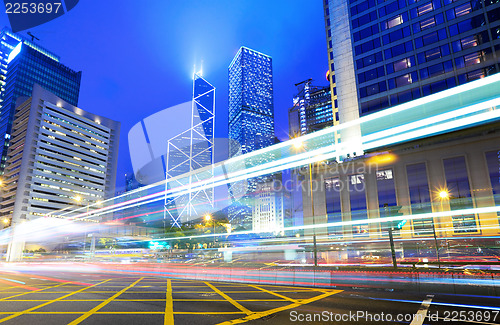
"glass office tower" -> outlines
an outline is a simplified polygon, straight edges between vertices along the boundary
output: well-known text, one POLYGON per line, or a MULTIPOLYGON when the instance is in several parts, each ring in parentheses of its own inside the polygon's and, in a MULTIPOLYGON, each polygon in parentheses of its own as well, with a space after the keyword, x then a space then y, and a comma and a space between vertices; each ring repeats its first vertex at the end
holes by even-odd
MULTIPOLYGON (((262 148, 266 147, 274 143, 274 117, 273 92, 272 59, 270 56, 263 54, 245 47, 241 47, 231 63, 229 67, 229 138, 236 140, 241 147, 241 154, 247 153, 262 148)), ((234 156, 237 150, 233 147, 229 153, 234 156)))
POLYGON ((386 1, 380 0, 324 0, 324 9, 330 74, 332 78, 331 84, 337 87, 340 123, 346 122, 364 115, 431 94, 496 73, 499 67, 500 43, 500 2, 493 0, 437 0, 427 1, 405 0, 386 1))
MULTIPOLYGON (((214 137, 215 115, 215 87, 202 77, 200 73, 194 73, 193 78, 193 96, 190 114, 184 116, 190 122, 191 128, 167 140, 167 150, 165 158, 166 175, 165 190, 193 184, 213 178, 213 169, 206 167, 214 165, 214 137), (205 168, 203 173, 197 173, 193 176, 189 173, 201 168, 205 168)), ((182 223, 190 222, 212 212, 214 201, 214 192, 212 188, 202 188, 204 189, 183 194, 173 198, 165 198, 165 218, 174 226, 180 227, 182 223)))
POLYGON ((3 174, 9 142, 16 103, 19 97, 30 97, 35 83, 74 106, 78 106, 78 101, 81 77, 81 72, 76 72, 65 66, 59 62, 59 57, 17 34, 13 33, 5 27, 0 33, 0 44, 1 60, 0 79, 2 84, 0 97, 1 101, 0 124, 0 151, 1 157, 0 174, 3 174))
POLYGON ((289 109, 288 113, 289 121, 289 134, 290 138, 294 138, 303 135, 329 127, 334 125, 334 116, 339 114, 332 114, 332 110, 331 91, 329 86, 325 87, 316 86, 312 85, 312 79, 307 80, 296 84, 298 88, 298 93, 293 99, 293 107, 289 109))
MULTIPOLYGON (((242 46, 229 66, 229 108, 228 131, 229 138, 236 141, 230 141, 229 150, 230 157, 251 152, 271 145, 275 143, 274 125, 273 85, 272 64, 272 57, 242 46)), ((248 183, 244 186, 248 195, 234 202, 228 209, 228 217, 230 222, 237 227, 247 228, 252 227, 252 213, 253 199, 249 195, 255 191, 258 182, 263 182, 267 179, 260 178, 248 179, 248 183)), ((237 196, 236 192, 241 190, 241 184, 232 184, 230 191, 233 197, 237 196)))

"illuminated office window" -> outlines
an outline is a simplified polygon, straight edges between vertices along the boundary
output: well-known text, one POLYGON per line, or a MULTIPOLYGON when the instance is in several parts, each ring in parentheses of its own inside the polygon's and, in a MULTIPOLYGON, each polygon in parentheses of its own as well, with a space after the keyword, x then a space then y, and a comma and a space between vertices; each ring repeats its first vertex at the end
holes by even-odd
MULTIPOLYGON (((350 175, 348 183, 349 185, 349 194, 351 210, 351 220, 354 221, 367 219, 367 212, 366 191, 365 180, 364 175, 360 174, 356 174, 354 175, 350 175)), ((354 235, 368 235, 368 224, 360 224, 358 225, 353 225, 352 231, 354 235)))
MULTIPOLYGON (((426 163, 420 163, 406 166, 411 208, 411 214, 423 214, 432 212, 429 187, 427 179, 426 163)), ((416 235, 428 235, 432 230, 432 218, 424 218, 420 219, 416 219, 412 220, 414 233, 416 235)))
MULTIPOLYGON (((494 197, 495 204, 500 207, 500 150, 496 151, 486 152, 486 158, 490 180, 491 181, 492 193, 494 197)), ((500 216, 500 212, 498 212, 499 217, 500 216)))
MULTIPOLYGON (((443 160, 445 172, 447 188, 449 192, 449 204, 451 210, 457 210, 473 208, 473 205, 468 177, 465 157, 456 157, 443 160)), ((452 216, 453 227, 454 233, 463 233, 476 232, 478 231, 476 218, 475 214, 469 214, 463 215, 452 216)))

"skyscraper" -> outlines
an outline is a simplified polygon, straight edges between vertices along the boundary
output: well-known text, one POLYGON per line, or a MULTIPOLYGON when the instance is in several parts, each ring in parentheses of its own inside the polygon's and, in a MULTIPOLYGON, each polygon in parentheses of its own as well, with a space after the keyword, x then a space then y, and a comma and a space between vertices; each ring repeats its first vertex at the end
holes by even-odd
POLYGON ((312 78, 307 80, 296 84, 298 88, 298 93, 293 99, 293 107, 289 109, 288 113, 289 117, 289 136, 292 138, 313 132, 334 125, 334 115, 332 111, 331 91, 329 86, 326 87, 312 86, 312 78))
MULTIPOLYGON (((5 218, 12 218, 12 225, 54 214, 62 214, 66 217, 71 217, 83 212, 68 210, 63 213, 62 210, 79 205, 88 206, 87 210, 96 208, 103 199, 113 197, 115 187, 120 123, 85 111, 64 101, 38 85, 34 85, 32 96, 19 105, 16 109, 12 135, 4 177, 0 215, 5 218)), ((24 243, 14 241, 12 256, 19 254, 24 243)))
POLYGON ((341 123, 355 119, 361 116, 393 106, 480 78, 496 73, 499 69, 500 41, 500 10, 497 1, 439 0, 426 1, 406 0, 385 1, 379 0, 324 0, 324 11, 331 85, 337 87, 339 118, 341 123))
POLYGON ((2 66, 0 70, 1 90, 0 96, 1 100, 0 123, 0 175, 5 167, 6 158, 17 99, 21 97, 30 97, 34 84, 36 83, 72 105, 77 106, 81 79, 81 72, 76 72, 61 64, 58 56, 17 34, 13 33, 5 27, 0 33, 0 59, 2 66))
MULTIPOLYGON (((213 177, 213 170, 209 168, 202 173, 190 174, 194 170, 212 165, 214 161, 214 136, 215 114, 215 87, 203 78, 200 73, 194 73, 193 78, 193 98, 191 104, 191 111, 188 117, 190 128, 167 140, 167 149, 165 162, 166 166, 166 190, 180 186, 183 186, 205 180, 213 177), (186 177, 178 178, 172 181, 170 179, 181 175, 186 175, 186 177)), ((165 200, 165 218, 168 214, 168 222, 180 228, 181 223, 190 221, 213 211, 213 188, 207 188, 165 200)))
MULTIPOLYGON (((274 142, 274 116, 273 91, 272 58, 269 56, 250 49, 245 47, 241 47, 229 66, 229 138, 236 140, 241 147, 241 153, 243 154, 272 145, 274 142)), ((231 148, 230 152, 231 156, 236 154, 237 148, 231 148)))
MULTIPOLYGON (((241 47, 229 66, 229 109, 228 130, 229 138, 236 141, 230 142, 229 155, 233 156, 246 153, 272 145, 275 141, 274 130, 273 79, 272 68, 272 57, 245 47, 241 47)), ((252 225, 252 204, 250 196, 245 196, 228 208, 228 217, 231 224, 248 228, 252 225)), ((255 191, 258 179, 248 179, 247 193, 255 191)), ((233 192, 232 186, 229 192, 233 192)))

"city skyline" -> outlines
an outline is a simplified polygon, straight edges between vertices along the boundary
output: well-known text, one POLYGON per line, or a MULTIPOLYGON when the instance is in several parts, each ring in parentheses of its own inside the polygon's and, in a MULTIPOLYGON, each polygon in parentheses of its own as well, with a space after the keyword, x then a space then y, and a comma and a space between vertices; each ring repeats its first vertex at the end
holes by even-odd
MULTIPOLYGON (((206 1, 188 9, 173 3, 169 4, 155 3, 131 13, 125 6, 116 7, 108 2, 91 20, 89 4, 82 2, 66 15, 29 31, 41 39, 38 43, 59 55, 63 64, 82 72, 82 79, 79 104, 83 107, 122 122, 122 133, 120 141, 117 189, 124 187, 123 174, 132 172, 127 145, 126 131, 145 117, 166 107, 174 105, 190 97, 193 65, 203 63, 204 74, 218 90, 217 103, 218 116, 215 129, 215 137, 227 137, 227 113, 228 103, 227 68, 240 46, 246 46, 268 54, 274 58, 275 98, 276 115, 286 116, 296 90, 293 84, 312 77, 318 85, 328 85, 324 76, 327 69, 326 45, 321 4, 297 2, 292 7, 283 2, 244 4, 236 6, 229 1, 212 2, 206 1), (139 109, 134 97, 139 93, 146 93, 139 109), (129 73, 129 62, 135 62, 141 68, 129 73), (110 19, 106 16, 105 12, 117 11, 122 14, 110 19), (135 22, 134 17, 138 19, 148 15, 148 21, 135 22), (284 36, 289 34, 297 35, 297 41, 284 36), (243 11, 253 16, 252 20, 246 19, 243 11), (176 30, 183 30, 182 37, 177 36, 176 30), (93 108, 105 107, 104 111, 97 111, 93 108), (123 35, 126 29, 133 37, 123 35), (263 36, 256 30, 267 30, 263 36), (122 118, 124 110, 128 115, 127 119, 122 118), (299 21, 291 17, 302 17, 299 21), (309 21, 305 25, 301 21, 309 21)), ((288 121, 276 118, 276 135, 282 139, 288 138, 288 121)), ((0 26, 8 26, 7 16, 0 15, 0 26)))
POLYGON ((500 324, 500 194, 500 46, 500 0, 246 0, 152 1, 145 3, 130 0, 97 2, 70 0, 29 3, 5 0, 5 13, 12 26, 49 21, 19 35, 0 33, 0 144, 8 142, 6 158, 0 160, 0 259, 1 323, 86 324, 230 324, 266 321, 273 324, 307 323, 422 324, 465 323, 500 324))

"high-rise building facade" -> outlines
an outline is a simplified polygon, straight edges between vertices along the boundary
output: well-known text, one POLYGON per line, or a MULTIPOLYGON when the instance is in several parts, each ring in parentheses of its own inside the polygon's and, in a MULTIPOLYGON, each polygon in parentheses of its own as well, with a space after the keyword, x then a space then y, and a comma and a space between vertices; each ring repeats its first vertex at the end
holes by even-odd
POLYGON ((282 188, 274 187, 275 183, 271 181, 260 183, 256 191, 252 211, 252 230, 255 232, 267 232, 280 233, 284 232, 285 222, 291 218, 291 202, 289 193, 282 188))
MULTIPOLYGON (((241 47, 229 66, 229 104, 228 137, 235 141, 230 141, 229 155, 234 156, 251 152, 271 145, 275 143, 274 128, 273 77, 272 70, 272 57, 245 47, 241 47)), ((231 224, 247 228, 252 227, 252 198, 248 195, 243 197, 228 208, 228 218, 231 224)), ((256 190, 256 183, 265 179, 248 179, 247 190, 249 194, 256 190)), ((234 188, 230 186, 230 193, 234 192, 234 188)))
POLYGON ((493 0, 434 0, 430 1, 400 0, 389 1, 377 0, 324 0, 323 4, 327 37, 329 67, 332 87, 336 85, 338 101, 340 122, 346 122, 367 114, 425 96, 496 73, 499 69, 500 41, 500 3, 493 0))
MULTIPOLYGON (((241 47, 234 58, 229 67, 229 138, 237 141, 241 148, 241 155, 274 144, 274 115, 273 92, 272 58, 269 56, 250 49, 245 47, 241 47)), ((238 149, 232 148, 229 154, 234 155, 238 149)))
MULTIPOLYGON (((165 163, 166 169, 166 190, 202 181, 213 177, 213 171, 210 167, 214 162, 214 137, 215 115, 215 87, 202 77, 201 73, 194 73, 193 78, 193 98, 191 104, 191 112, 188 118, 191 127, 183 132, 167 140, 165 163), (204 167, 206 172, 198 173, 193 176, 191 172, 204 167), (186 176, 180 178, 181 174, 186 176)), ((214 197, 213 188, 206 188, 178 196, 174 198, 165 198, 165 216, 170 224, 179 227, 184 223, 197 219, 206 214, 212 212, 214 197)))
POLYGON ((76 72, 60 63, 60 57, 46 50, 34 43, 17 34, 13 33, 5 27, 0 33, 0 63, 2 67, 0 71, 1 90, 0 97, 1 101, 0 122, 0 175, 5 167, 6 158, 17 99, 21 97, 30 97, 35 83, 72 105, 77 106, 78 102, 81 77, 81 72, 76 72))
MULTIPOLYGON (((17 107, 12 132, 11 145, 8 151, 7 165, 3 177, 2 197, 0 212, 1 217, 12 218, 13 226, 20 222, 50 215, 57 215, 61 210, 80 205, 96 208, 100 201, 114 196, 117 164, 120 123, 85 111, 66 102, 39 86, 34 84, 32 96, 17 107)), ((82 212, 73 212, 69 210, 64 213, 68 218, 82 212)))
POLYGON ((289 109, 288 113, 289 117, 289 134, 290 138, 294 138, 306 134, 334 125, 334 115, 332 111, 332 103, 330 86, 322 87, 312 85, 312 79, 309 79, 295 85, 298 87, 298 93, 293 99, 293 107, 289 109))

